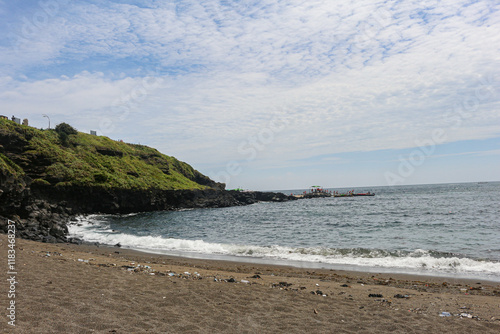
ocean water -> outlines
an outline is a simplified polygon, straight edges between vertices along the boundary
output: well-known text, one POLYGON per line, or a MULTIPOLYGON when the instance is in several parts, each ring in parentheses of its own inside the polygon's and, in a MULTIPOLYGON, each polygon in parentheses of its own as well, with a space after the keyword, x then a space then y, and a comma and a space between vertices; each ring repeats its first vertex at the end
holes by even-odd
MULTIPOLYGON (((119 243, 124 247, 159 253, 192 257, 290 265, 304 267, 418 274, 462 278, 476 278, 500 281, 500 182, 355 188, 356 192, 372 191, 377 195, 373 197, 324 198, 300 200, 280 203, 260 203, 239 207, 141 213, 126 215, 96 215, 80 217, 77 223, 69 226, 70 234, 88 241, 112 245, 119 243)), ((282 192, 300 194, 305 190, 283 190, 282 192)), ((331 189, 342 192, 349 189, 331 189)))

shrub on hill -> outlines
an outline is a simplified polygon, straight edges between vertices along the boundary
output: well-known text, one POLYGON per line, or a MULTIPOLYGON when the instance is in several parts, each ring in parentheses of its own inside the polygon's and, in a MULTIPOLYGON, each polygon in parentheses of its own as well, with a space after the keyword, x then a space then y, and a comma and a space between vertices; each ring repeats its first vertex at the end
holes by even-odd
POLYGON ((74 135, 78 134, 78 131, 70 125, 66 123, 62 123, 58 124, 55 129, 55 130, 58 134, 61 141, 64 146, 68 146, 69 144, 69 135, 74 135))

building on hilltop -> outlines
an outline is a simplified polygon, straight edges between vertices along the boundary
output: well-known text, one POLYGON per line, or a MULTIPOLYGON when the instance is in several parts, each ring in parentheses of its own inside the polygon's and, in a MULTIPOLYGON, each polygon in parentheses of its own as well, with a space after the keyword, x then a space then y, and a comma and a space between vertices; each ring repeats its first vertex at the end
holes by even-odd
MULTIPOLYGON (((12 121, 20 125, 23 124, 21 125, 29 126, 29 123, 27 118, 23 119, 21 124, 21 119, 16 117, 13 115, 11 119, 11 121, 12 121)), ((7 116, 1 115, 0 115, 0 119, 10 120, 9 119, 7 116)))
POLYGON ((21 123, 21 119, 16 117, 13 115, 12 117, 12 121, 13 121, 18 124, 20 125, 21 123))

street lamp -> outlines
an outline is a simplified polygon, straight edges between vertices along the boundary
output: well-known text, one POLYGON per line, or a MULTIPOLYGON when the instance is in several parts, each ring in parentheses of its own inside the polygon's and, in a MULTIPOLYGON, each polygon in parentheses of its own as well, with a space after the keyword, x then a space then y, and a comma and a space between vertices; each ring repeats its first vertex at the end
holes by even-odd
POLYGON ((50 129, 50 120, 49 116, 48 116, 44 114, 41 116, 48 118, 49 125, 48 129, 50 129))

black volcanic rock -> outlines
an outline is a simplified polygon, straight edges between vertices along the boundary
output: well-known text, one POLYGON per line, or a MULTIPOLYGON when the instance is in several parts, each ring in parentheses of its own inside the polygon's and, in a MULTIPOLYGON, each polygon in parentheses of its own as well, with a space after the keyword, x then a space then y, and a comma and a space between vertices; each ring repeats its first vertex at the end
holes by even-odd
POLYGON ((258 202, 280 202, 292 200, 298 199, 294 196, 289 196, 282 193, 271 192, 253 191, 240 191, 232 190, 228 192, 235 198, 235 199, 244 204, 252 204, 258 202))

